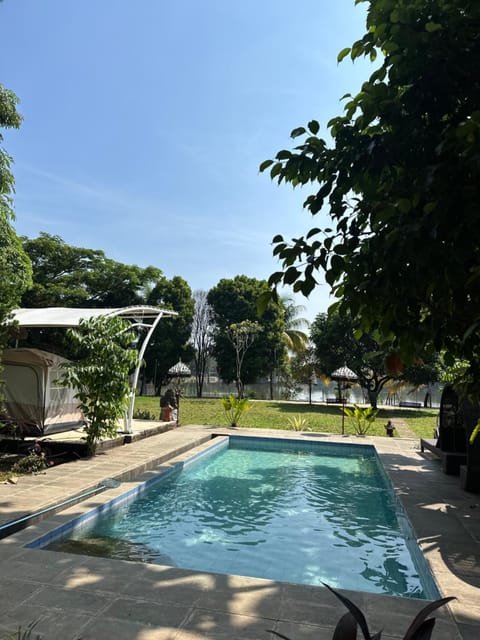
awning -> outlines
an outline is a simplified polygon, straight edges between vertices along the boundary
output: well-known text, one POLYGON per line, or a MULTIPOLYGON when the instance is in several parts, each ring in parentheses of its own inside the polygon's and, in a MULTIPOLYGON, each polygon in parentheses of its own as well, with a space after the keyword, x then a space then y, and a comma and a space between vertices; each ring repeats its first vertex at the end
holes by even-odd
POLYGON ((60 307, 38 308, 21 308, 12 312, 13 320, 17 322, 20 327, 41 328, 64 327, 77 327, 82 319, 94 318, 103 316, 108 317, 120 316, 126 319, 133 320, 135 324, 142 324, 146 321, 151 320, 155 320, 160 314, 161 317, 170 316, 178 316, 176 312, 151 306, 130 306, 132 307, 112 308, 70 308, 60 307))

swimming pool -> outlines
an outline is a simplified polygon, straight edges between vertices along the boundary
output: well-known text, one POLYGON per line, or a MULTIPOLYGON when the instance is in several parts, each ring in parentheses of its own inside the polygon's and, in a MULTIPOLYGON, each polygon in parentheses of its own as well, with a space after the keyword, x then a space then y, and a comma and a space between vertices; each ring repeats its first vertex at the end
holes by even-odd
MULTIPOLYGON (((146 484, 76 522, 69 529, 49 535, 49 548, 102 555, 102 548, 111 556, 182 567, 194 570, 243 575, 313 585, 327 583, 334 587, 418 598, 436 598, 438 593, 373 446, 324 443, 242 436, 226 438, 154 482, 146 484)), ((42 546, 46 541, 41 539, 29 546, 42 546)))

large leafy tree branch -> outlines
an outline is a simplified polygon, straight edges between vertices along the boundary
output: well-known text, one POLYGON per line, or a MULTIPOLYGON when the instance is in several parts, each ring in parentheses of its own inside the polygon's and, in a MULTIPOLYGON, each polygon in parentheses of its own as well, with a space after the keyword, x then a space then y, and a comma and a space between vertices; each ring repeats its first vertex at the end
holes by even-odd
MULTIPOLYGON (((10 311, 19 305, 21 295, 31 283, 31 264, 12 225, 14 218, 13 204, 14 184, 14 177, 11 170, 12 158, 3 147, 3 136, 0 132, 0 355, 8 337, 8 328, 5 322, 9 320, 10 311)), ((22 118, 17 109, 18 98, 13 92, 0 85, 0 129, 19 128, 22 118)))
POLYGON ((399 347, 406 358, 415 356, 427 343, 437 350, 445 349, 447 361, 455 355, 468 358, 472 372, 480 373, 480 229, 478 222, 480 198, 480 79, 475 70, 480 67, 480 3, 470 0, 460 3, 455 0, 369 0, 366 35, 339 54, 339 59, 365 56, 380 63, 356 96, 347 95, 343 113, 327 124, 331 143, 318 136, 320 125, 315 120, 292 131, 292 137, 303 139, 292 151, 283 150, 259 167, 263 171, 270 169, 271 179, 314 188, 303 204, 314 216, 323 210, 328 212, 332 223, 326 228, 315 227, 305 236, 286 241, 280 234, 274 238, 274 253, 281 259, 282 269, 270 277, 270 285, 291 284, 294 290, 309 295, 316 285, 316 273, 321 269, 337 300, 336 309, 359 319, 364 331, 376 331, 399 347))
MULTIPOLYGON (((3 147, 3 136, 0 132, 0 323, 4 322, 9 312, 19 304, 21 294, 31 283, 31 264, 12 225, 14 219, 13 198, 15 182, 11 167, 13 161, 11 157, 3 147)), ((19 128, 23 118, 17 111, 18 98, 13 92, 0 85, 0 129, 19 128)))

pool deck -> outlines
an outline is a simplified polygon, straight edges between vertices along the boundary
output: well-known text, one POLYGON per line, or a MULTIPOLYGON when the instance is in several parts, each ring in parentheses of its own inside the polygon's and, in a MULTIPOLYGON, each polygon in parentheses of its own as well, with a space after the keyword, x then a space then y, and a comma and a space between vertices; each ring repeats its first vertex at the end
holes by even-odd
MULTIPOLYGON (((431 640, 478 640, 480 636, 480 496, 462 492, 458 478, 443 474, 439 461, 420 453, 419 439, 340 436, 279 431, 230 429, 189 425, 102 451, 96 457, 50 468, 45 474, 21 477, 16 484, 0 484, 0 527, 93 490, 106 478, 120 478, 122 486, 92 495, 80 502, 73 501, 47 513, 22 530, 0 540, 0 636, 36 621, 33 637, 45 640, 196 640, 204 637, 214 640, 260 640, 276 637, 267 630, 273 629, 295 640, 331 640, 334 626, 346 610, 326 589, 237 576, 203 573, 168 567, 24 548, 25 544, 118 494, 136 486, 139 473, 145 478, 154 475, 158 464, 163 469, 203 448, 215 434, 259 435, 331 442, 374 444, 411 521, 419 543, 443 596, 456 596, 457 600, 436 611, 437 623, 431 640)), ((382 640, 400 640, 423 601, 357 592, 342 591, 364 610, 372 633, 384 628, 382 640)), ((136 432, 145 431, 145 424, 136 424, 136 432)))

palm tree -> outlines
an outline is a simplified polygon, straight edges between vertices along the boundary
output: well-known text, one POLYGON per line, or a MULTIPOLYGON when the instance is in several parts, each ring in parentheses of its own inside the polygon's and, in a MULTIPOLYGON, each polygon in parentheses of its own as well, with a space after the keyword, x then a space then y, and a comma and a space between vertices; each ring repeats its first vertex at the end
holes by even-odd
POLYGON ((303 313, 307 310, 303 305, 296 305, 294 299, 288 296, 282 296, 281 301, 284 311, 285 328, 283 334, 283 338, 289 351, 295 353, 301 353, 307 348, 309 340, 309 335, 301 329, 308 329, 310 325, 309 321, 298 314, 303 313))

